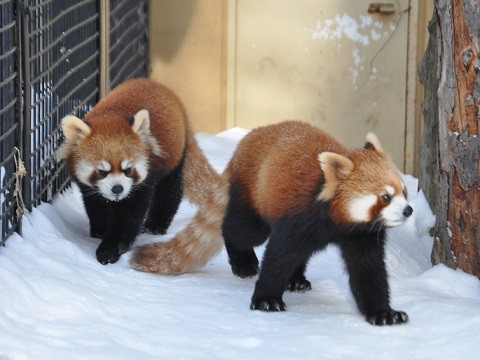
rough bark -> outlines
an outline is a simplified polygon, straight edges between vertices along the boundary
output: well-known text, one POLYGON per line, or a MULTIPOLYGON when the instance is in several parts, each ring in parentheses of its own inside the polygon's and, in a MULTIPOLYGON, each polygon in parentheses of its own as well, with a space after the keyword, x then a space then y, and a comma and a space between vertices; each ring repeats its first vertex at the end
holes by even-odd
POLYGON ((453 268, 459 268, 480 278, 480 175, 479 140, 478 136, 480 96, 480 50, 479 46, 480 26, 480 2, 476 0, 435 0, 434 14, 429 25, 430 37, 426 52, 419 66, 420 80, 426 90, 423 104, 424 124, 422 155, 421 184, 429 202, 436 215, 436 223, 433 230, 435 241, 431 259, 434 264, 443 263, 453 268))

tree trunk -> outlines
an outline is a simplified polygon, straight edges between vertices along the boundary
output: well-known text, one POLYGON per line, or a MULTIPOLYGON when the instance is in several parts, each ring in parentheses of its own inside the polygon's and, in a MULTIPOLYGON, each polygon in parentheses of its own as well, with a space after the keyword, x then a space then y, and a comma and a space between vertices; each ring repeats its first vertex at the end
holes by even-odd
POLYGON ((479 46, 480 26, 480 2, 476 0, 435 0, 434 14, 429 26, 430 36, 426 52, 419 66, 420 80, 425 89, 425 97, 423 103, 424 125, 420 177, 423 190, 436 216, 436 223, 434 229, 434 246, 431 259, 434 264, 443 263, 453 268, 459 268, 480 278, 480 172, 480 148, 478 139, 480 95, 480 50, 479 46))

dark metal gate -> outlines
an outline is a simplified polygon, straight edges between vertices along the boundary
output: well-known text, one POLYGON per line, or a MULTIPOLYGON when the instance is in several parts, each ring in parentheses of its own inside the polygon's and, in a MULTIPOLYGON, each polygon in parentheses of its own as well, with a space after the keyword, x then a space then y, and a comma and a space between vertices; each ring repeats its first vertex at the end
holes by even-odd
POLYGON ((16 149, 21 149, 20 137, 21 127, 19 108, 18 84, 19 80, 18 67, 17 61, 18 57, 17 24, 15 14, 15 5, 13 0, 0 0, 0 44, 1 48, 0 57, 0 188, 0 216, 2 228, 2 236, 0 240, 1 245, 8 236, 16 230, 18 226, 17 215, 17 201, 15 195, 16 175, 15 157, 19 155, 16 149))
POLYGON ((64 164, 56 159, 55 152, 62 140, 62 135, 59 124, 64 115, 71 114, 83 118, 100 98, 100 88, 102 37, 108 37, 110 41, 108 52, 111 65, 105 70, 110 89, 128 79, 147 75, 147 50, 148 46, 147 1, 123 0, 112 0, 107 8, 111 24, 107 33, 101 34, 101 8, 104 0, 0 0, 0 156, 1 185, 0 194, 2 230, 1 244, 19 226, 18 215, 19 205, 15 196, 15 188, 21 186, 24 203, 28 210, 42 202, 48 202, 68 185, 69 181, 64 164), (17 155, 24 160, 26 172, 21 183, 15 160, 17 155))

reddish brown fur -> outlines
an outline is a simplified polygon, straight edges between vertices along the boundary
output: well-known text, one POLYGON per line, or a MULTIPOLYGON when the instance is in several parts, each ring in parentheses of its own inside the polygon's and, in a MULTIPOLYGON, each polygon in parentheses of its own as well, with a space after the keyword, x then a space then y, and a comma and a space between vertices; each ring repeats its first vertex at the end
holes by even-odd
POLYGON ((254 130, 241 141, 227 170, 231 182, 238 182, 248 196, 249 200, 258 212, 263 216, 274 219, 289 213, 296 212, 306 207, 311 200, 316 196, 323 177, 323 173, 317 156, 324 151, 330 151, 345 155, 349 152, 341 144, 324 132, 305 123, 293 121, 288 121, 276 125, 259 128, 254 130), (272 151, 279 148, 283 151, 272 151))
POLYGON ((128 157, 142 152, 143 145, 138 135, 134 133, 131 126, 125 119, 131 118, 142 109, 147 109, 150 117, 150 131, 162 148, 163 156, 150 156, 150 166, 159 169, 171 170, 177 166, 181 160, 187 139, 186 130, 188 126, 186 112, 178 97, 166 87, 147 79, 134 79, 119 86, 111 93, 101 100, 87 116, 85 120, 90 126, 92 130, 90 136, 101 133, 103 137, 99 137, 95 144, 88 144, 90 152, 82 153, 82 156, 98 156, 95 154, 102 154, 102 159, 108 160, 119 158, 115 155, 120 151, 128 157), (131 155, 124 152, 131 151, 131 155), (128 148, 124 145, 128 143, 128 148))
POLYGON ((390 159, 386 154, 380 152, 367 149, 351 152, 348 157, 355 163, 355 168, 347 182, 340 186, 340 193, 333 199, 332 206, 332 213, 334 218, 343 223, 349 223, 349 218, 346 212, 347 204, 353 199, 368 194, 376 194, 378 198, 376 205, 372 207, 371 214, 371 219, 377 218, 384 207, 388 205, 380 197, 386 193, 385 184, 392 186, 396 191, 395 195, 402 193, 401 182, 399 173, 390 159))
MULTIPOLYGON (((348 207, 351 200, 367 194, 377 194, 380 198, 385 192, 385 184, 393 186, 397 195, 402 192, 400 175, 388 156, 381 152, 369 149, 349 151, 333 138, 324 132, 308 124, 294 121, 288 121, 275 125, 255 129, 241 141, 227 170, 230 183, 237 183, 250 202, 260 215, 268 219, 278 219, 285 215, 296 213, 306 209, 309 204, 318 197, 324 176, 318 156, 325 151, 345 156, 353 162, 353 169, 347 180, 339 182, 337 191, 332 199, 331 216, 339 223, 352 223, 348 213, 348 207)), ((379 201, 373 211, 377 214, 386 205, 379 201)))

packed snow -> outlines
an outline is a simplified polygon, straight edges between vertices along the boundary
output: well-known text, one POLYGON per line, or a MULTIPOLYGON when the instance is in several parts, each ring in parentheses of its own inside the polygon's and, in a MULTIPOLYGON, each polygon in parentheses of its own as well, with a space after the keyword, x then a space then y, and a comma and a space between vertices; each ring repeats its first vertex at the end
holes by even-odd
MULTIPOLYGON (((314 257, 308 267, 307 275, 314 289, 304 294, 285 293, 284 299, 289 311, 281 313, 265 313, 248 310, 255 279, 245 280, 232 276, 225 251, 202 270, 180 276, 161 276, 137 272, 129 268, 130 253, 124 254, 117 264, 102 266, 95 260, 95 250, 100 240, 90 238, 88 224, 78 189, 74 186, 50 204, 42 204, 30 214, 31 223, 23 221, 23 236, 13 235, 0 250, 0 359, 217 359, 478 359, 480 347, 480 284, 478 278, 441 266, 430 267, 432 240, 428 233, 434 218, 422 193, 416 193, 416 179, 406 176, 414 213, 405 225, 390 231, 387 250, 387 259, 390 276, 392 307, 409 313, 410 321, 407 325, 376 327, 368 324, 358 312, 348 286, 348 279, 337 249, 332 247, 314 257)), ((200 144, 217 170, 222 170, 245 131, 234 129, 218 135, 198 134, 200 144)), ((136 244, 169 239, 186 225, 196 209, 184 201, 166 236, 139 235, 136 244)))

